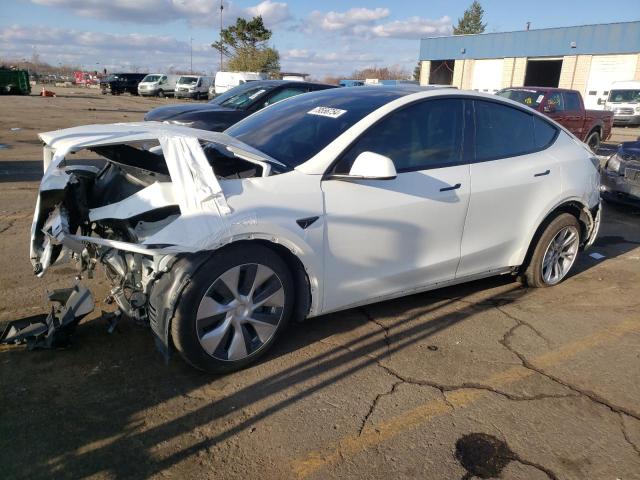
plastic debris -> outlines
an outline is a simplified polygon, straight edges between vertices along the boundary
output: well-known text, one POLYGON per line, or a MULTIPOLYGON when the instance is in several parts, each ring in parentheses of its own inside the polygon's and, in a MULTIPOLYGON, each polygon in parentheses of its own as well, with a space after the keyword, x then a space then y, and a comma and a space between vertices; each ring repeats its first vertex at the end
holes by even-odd
POLYGON ((589 254, 590 257, 596 260, 600 260, 606 257, 603 255, 597 252, 592 252, 594 253, 589 254))

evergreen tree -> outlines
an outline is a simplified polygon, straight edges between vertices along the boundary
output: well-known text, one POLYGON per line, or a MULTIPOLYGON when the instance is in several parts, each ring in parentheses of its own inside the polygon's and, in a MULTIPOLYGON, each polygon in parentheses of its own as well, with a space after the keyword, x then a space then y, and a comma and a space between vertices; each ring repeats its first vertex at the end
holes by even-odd
POLYGON ((473 34, 482 33, 485 31, 486 23, 483 23, 484 10, 479 2, 474 0, 470 7, 466 9, 462 17, 458 19, 458 24, 455 26, 453 31, 454 35, 473 34))
POLYGON ((414 69, 413 74, 413 80, 418 81, 420 81, 421 67, 421 62, 419 61, 414 69))
POLYGON ((238 18, 235 24, 221 31, 220 39, 211 45, 229 59, 227 64, 230 70, 266 72, 272 74, 280 71, 279 52, 267 44, 272 35, 272 31, 265 27, 261 16, 257 16, 249 20, 238 18))

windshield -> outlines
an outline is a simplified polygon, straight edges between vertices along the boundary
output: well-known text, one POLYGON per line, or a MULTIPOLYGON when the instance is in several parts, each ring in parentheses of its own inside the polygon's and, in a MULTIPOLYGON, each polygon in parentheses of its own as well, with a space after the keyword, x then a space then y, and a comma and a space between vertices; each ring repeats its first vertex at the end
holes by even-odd
POLYGON ((636 103, 640 102, 640 89, 636 89, 632 90, 611 90, 609 97, 609 102, 617 102, 636 103))
POLYGON ((218 105, 234 109, 242 109, 251 104, 266 93, 268 89, 258 86, 251 86, 250 88, 246 88, 239 92, 234 89, 234 92, 222 99, 216 99, 218 105))
POLYGON ((146 75, 142 81, 143 82, 147 82, 154 83, 158 81, 161 77, 161 75, 146 75))
MULTIPOLYGON (((227 100, 241 93, 253 88, 256 88, 256 84, 251 85, 246 83, 242 84, 230 89, 223 93, 217 96, 212 100, 208 103, 220 105, 227 100)), ((271 85, 261 84, 259 85, 266 91, 268 91, 275 87, 271 85)))
POLYGON ((542 101, 545 95, 545 91, 530 89, 519 89, 517 90, 505 90, 497 92, 497 95, 515 101, 533 108, 537 108, 542 101))
POLYGON ((180 77, 177 83, 184 85, 193 85, 197 83, 198 77, 194 76, 184 76, 180 77))
POLYGON ((118 76, 114 74, 110 74, 104 78, 103 81, 107 81, 108 82, 113 81, 118 79, 118 76))
POLYGON ((410 89, 379 87, 362 87, 358 89, 329 89, 296 96, 277 103, 248 117, 225 131, 228 134, 285 164, 291 169, 307 161, 349 128, 370 113, 389 102, 404 95, 416 92, 410 89))

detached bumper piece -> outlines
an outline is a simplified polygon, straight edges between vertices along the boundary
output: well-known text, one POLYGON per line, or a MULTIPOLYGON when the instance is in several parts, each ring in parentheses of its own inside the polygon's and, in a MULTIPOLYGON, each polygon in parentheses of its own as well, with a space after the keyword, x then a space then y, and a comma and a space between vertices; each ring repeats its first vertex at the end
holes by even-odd
POLYGON ((68 345, 77 325, 81 319, 93 311, 95 304, 94 300, 89 290, 79 284, 71 288, 55 290, 48 294, 49 300, 55 303, 47 317, 39 316, 17 320, 8 323, 3 332, 0 332, 0 343, 11 344, 20 344, 25 343, 29 350, 40 349, 50 349, 63 347, 68 345))

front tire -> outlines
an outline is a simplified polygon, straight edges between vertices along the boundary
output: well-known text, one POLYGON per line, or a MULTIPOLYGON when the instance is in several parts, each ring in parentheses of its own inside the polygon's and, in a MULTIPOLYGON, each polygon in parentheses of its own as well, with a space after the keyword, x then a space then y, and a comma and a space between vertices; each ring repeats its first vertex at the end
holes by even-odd
POLYGON ((163 90, 159 90, 157 96, 160 98, 164 98, 165 96, 165 94, 163 90))
POLYGON ((261 245, 236 245, 214 253, 198 270, 185 289, 178 303, 171 327, 172 338, 175 346, 185 360, 197 369, 215 373, 228 373, 242 368, 252 363, 265 354, 289 323, 294 303, 294 287, 291 274, 285 263, 275 252, 261 245))
POLYGON ((541 288, 556 285, 564 280, 573 266, 577 257, 580 244, 580 226, 578 221, 572 214, 564 213, 554 218, 547 226, 538 240, 524 275, 524 279, 527 285, 531 287, 541 288))

